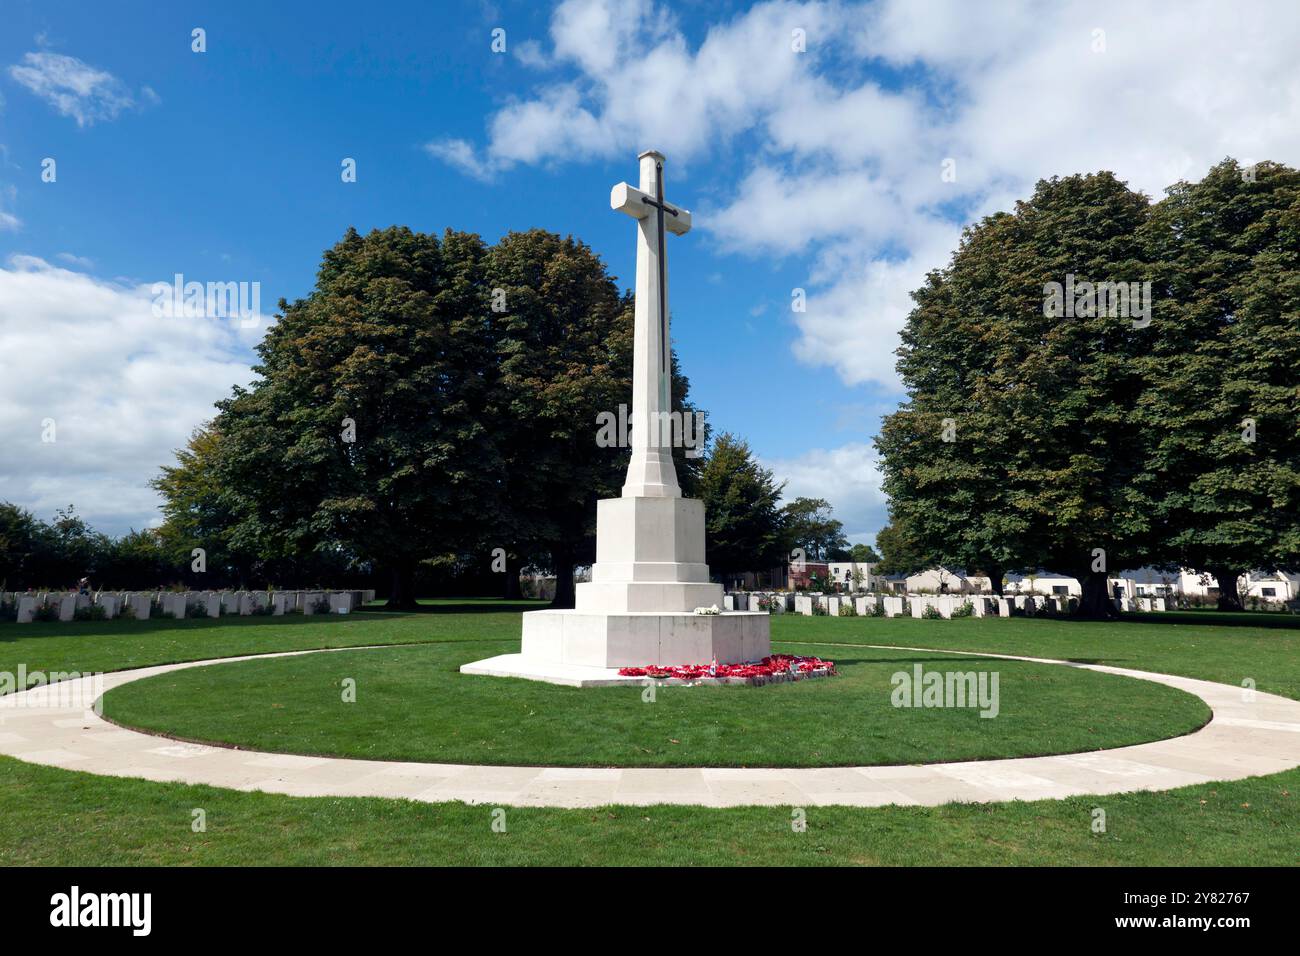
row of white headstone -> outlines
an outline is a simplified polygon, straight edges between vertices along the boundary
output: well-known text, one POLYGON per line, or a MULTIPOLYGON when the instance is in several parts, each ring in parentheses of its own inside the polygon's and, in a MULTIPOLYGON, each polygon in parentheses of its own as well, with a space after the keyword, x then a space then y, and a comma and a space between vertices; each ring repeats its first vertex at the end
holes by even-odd
MULTIPOLYGON (((955 612, 961 616, 964 605, 971 605, 970 617, 1005 617, 1040 614, 1065 614, 1075 610, 1078 598, 1071 596, 910 594, 857 596, 780 592, 732 592, 724 595, 724 610, 741 611, 768 611, 772 613, 792 613, 810 616, 823 613, 829 616, 845 616, 924 617, 927 608, 933 608, 942 618, 951 618, 955 612), (840 610, 847 605, 853 608, 852 612, 840 610)), ((1121 598, 1121 611, 1166 611, 1166 599, 1159 597, 1142 597, 1135 600, 1121 598)))
POLYGON ((0 593, 0 603, 16 605, 16 623, 32 623, 41 607, 46 606, 57 611, 59 621, 75 621, 79 609, 95 606, 102 608, 104 620, 125 617, 144 619, 156 616, 178 618, 197 616, 215 618, 224 615, 250 616, 256 614, 275 616, 296 613, 311 615, 322 613, 346 614, 375 599, 374 590, 341 591, 306 590, 302 591, 170 591, 120 592, 102 591, 91 594, 72 592, 0 593))

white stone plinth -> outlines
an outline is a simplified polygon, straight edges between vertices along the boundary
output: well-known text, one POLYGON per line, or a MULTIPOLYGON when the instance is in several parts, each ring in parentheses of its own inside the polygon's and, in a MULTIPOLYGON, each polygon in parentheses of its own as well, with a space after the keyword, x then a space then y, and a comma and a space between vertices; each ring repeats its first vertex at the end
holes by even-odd
POLYGON ((596 613, 573 610, 541 610, 523 614, 522 652, 463 665, 462 674, 519 677, 572 686, 599 686, 640 681, 618 678, 617 668, 648 665, 723 664, 757 661, 770 655, 770 617, 767 613, 731 612, 714 615, 698 615, 691 613, 596 613))
POLYGON ((724 603, 721 584, 710 583, 705 556, 705 513, 702 501, 677 497, 627 497, 601 500, 597 505, 597 554, 590 582, 576 585, 575 606, 578 612, 611 614, 649 612, 683 613, 724 603))
POLYGON ((657 664, 670 666, 687 664, 734 663, 760 660, 770 654, 770 616, 764 613, 730 612, 713 615, 653 612, 594 613, 577 610, 543 610, 523 614, 522 655, 540 661, 607 668, 657 664))
POLYGON ((474 676, 507 677, 540 681, 564 686, 581 687, 594 687, 644 685, 648 680, 644 677, 623 677, 618 674, 618 669, 538 661, 520 654, 505 654, 464 665, 460 669, 461 673, 474 676))

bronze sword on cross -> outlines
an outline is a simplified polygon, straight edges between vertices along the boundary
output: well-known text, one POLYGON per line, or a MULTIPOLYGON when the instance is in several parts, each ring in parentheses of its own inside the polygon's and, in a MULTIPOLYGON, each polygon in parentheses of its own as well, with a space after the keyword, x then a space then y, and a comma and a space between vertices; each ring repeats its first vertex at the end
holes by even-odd
MULTIPOLYGON (((655 246, 658 323, 661 337, 659 360, 661 374, 670 372, 670 350, 666 280, 666 232, 683 236, 691 227, 690 212, 665 202, 663 178, 663 156, 650 150, 640 158, 653 160, 653 175, 647 175, 648 171, 643 164, 641 189, 622 183, 615 186, 611 196, 611 207, 638 219, 643 219, 652 214, 655 216, 655 246)), ((641 266, 639 249, 638 270, 641 266)))

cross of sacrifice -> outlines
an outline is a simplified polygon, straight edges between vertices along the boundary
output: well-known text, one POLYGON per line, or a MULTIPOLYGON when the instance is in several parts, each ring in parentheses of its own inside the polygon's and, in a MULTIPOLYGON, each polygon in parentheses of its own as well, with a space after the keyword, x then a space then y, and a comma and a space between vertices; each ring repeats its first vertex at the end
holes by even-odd
POLYGON ((639 303, 642 295, 643 251, 652 253, 657 281, 652 298, 657 299, 660 343, 659 353, 661 374, 669 370, 669 347, 666 272, 665 230, 681 236, 691 229, 691 217, 688 211, 667 204, 664 198, 663 174, 664 156, 654 150, 641 153, 641 189, 625 183, 616 184, 611 193, 611 208, 643 221, 641 240, 638 244, 637 275, 638 280, 637 299, 639 303), (653 213, 654 224, 648 228, 654 239, 646 235, 648 224, 643 222, 653 213))
POLYGON ((611 207, 638 220, 634 322, 633 396, 632 405, 632 449, 623 496, 680 496, 680 492, 671 455, 671 447, 661 440, 663 423, 671 414, 671 358, 669 330, 665 232, 682 235, 691 229, 690 212, 665 202, 663 176, 664 156, 654 150, 640 153, 640 189, 623 182, 612 188, 611 207))

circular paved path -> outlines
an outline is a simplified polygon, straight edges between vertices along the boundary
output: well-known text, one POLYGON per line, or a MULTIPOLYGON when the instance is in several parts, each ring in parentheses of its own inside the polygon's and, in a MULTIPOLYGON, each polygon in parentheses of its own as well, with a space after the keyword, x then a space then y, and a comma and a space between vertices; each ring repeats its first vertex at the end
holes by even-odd
MULTIPOLYGON (((69 680, 0 697, 0 752, 25 761, 100 774, 304 796, 364 796, 525 806, 592 807, 605 805, 670 803, 717 807, 748 805, 932 805, 954 801, 985 802, 1157 790, 1272 773, 1300 765, 1300 702, 1264 693, 1249 695, 1230 685, 1113 667, 952 650, 948 653, 1069 666, 1167 684, 1202 698, 1214 711, 1210 723, 1192 734, 1156 742, 1080 754, 906 766, 772 769, 560 768, 437 764, 291 755, 183 743, 116 726, 84 709, 98 694, 134 680, 178 670, 248 659, 361 649, 339 648, 170 664, 69 680)), ((892 648, 896 650, 934 652, 932 648, 892 648)))

